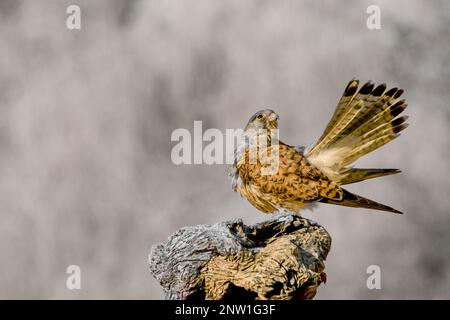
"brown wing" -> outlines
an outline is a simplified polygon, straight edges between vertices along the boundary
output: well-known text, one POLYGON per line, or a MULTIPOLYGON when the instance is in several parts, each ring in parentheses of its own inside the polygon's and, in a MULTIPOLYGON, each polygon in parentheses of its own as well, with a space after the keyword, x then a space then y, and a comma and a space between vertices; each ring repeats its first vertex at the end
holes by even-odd
MULTIPOLYGON (((331 181, 314 166, 308 162, 306 158, 293 147, 280 142, 279 149, 279 161, 278 170, 273 170, 272 174, 264 175, 262 169, 275 165, 277 163, 268 164, 268 157, 273 154, 263 152, 261 156, 261 161, 255 164, 243 163, 241 164, 247 168, 241 168, 246 174, 245 179, 261 192, 265 194, 271 202, 297 201, 304 202, 313 202, 325 198, 336 200, 341 200, 343 195, 342 191, 336 183, 331 181)), ((270 147, 273 153, 274 147, 270 147)))

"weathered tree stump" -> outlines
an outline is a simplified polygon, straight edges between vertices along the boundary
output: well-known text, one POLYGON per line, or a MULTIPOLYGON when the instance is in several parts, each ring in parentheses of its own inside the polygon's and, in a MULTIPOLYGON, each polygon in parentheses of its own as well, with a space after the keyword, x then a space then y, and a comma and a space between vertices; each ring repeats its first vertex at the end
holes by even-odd
POLYGON ((200 225, 182 228, 169 237, 166 243, 153 246, 149 258, 150 271, 164 289, 166 299, 311 299, 315 296, 317 287, 327 279, 324 270, 324 262, 331 247, 331 237, 323 227, 308 219, 292 215, 283 215, 255 225, 245 226, 241 220, 222 222, 212 225, 200 225))

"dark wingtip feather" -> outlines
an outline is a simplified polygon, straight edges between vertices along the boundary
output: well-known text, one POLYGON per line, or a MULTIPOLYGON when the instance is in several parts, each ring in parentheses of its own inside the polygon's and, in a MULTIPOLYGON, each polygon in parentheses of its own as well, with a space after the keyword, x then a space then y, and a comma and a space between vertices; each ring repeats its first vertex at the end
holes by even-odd
POLYGON ((374 87, 374 82, 373 84, 370 80, 364 84, 359 91, 360 94, 365 95, 370 94, 372 91, 374 87))
POLYGON ((337 201, 330 199, 324 198, 318 201, 320 202, 329 203, 333 204, 346 206, 351 207, 371 209, 383 211, 390 212, 398 214, 403 214, 402 212, 391 207, 374 201, 352 193, 344 189, 340 189, 343 191, 343 198, 341 201, 337 201))
POLYGON ((406 115, 401 117, 400 117, 393 120, 391 123, 392 126, 396 126, 401 124, 405 122, 409 117, 406 115))
POLYGON ((351 80, 344 91, 344 94, 343 94, 345 97, 352 96, 355 94, 358 88, 359 84, 359 80, 351 80))
POLYGON ((393 208, 390 208, 393 210, 389 212, 392 212, 398 214, 402 214, 404 213, 400 211, 393 208))
POLYGON ((394 127, 393 126, 393 131, 396 135, 397 134, 407 128, 410 125, 407 123, 403 123, 394 127))
POLYGON ((380 172, 384 172, 386 176, 387 175, 391 175, 403 172, 399 169, 380 169, 379 168, 380 172))
POLYGON ((401 105, 405 104, 405 100, 403 99, 396 102, 396 103, 392 105, 392 108, 394 108, 401 105))
POLYGON ((390 107, 390 112, 391 116, 395 118, 397 116, 401 113, 406 109, 407 105, 406 103, 404 104, 400 103, 396 103, 396 104, 390 107))
POLYGON ((394 98, 396 99, 400 97, 403 93, 405 91, 402 89, 400 89, 395 93, 394 98))
POLYGON ((387 84, 383 83, 379 85, 372 91, 372 95, 375 96, 380 96, 385 92, 386 88, 386 85, 387 84))
POLYGON ((386 92, 385 95, 391 97, 393 97, 396 92, 397 92, 398 88, 392 88, 386 92))

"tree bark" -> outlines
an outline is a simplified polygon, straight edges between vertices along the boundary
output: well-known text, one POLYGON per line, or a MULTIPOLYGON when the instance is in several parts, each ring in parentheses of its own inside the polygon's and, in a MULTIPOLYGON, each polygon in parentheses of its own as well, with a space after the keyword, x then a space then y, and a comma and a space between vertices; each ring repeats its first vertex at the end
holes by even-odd
POLYGON ((152 246, 149 258, 150 271, 164 289, 166 299, 213 299, 217 300, 230 299, 311 299, 315 296, 317 288, 321 283, 326 281, 325 267, 324 262, 331 247, 331 237, 323 227, 308 219, 292 215, 278 215, 271 219, 255 225, 247 226, 240 220, 222 222, 211 225, 200 225, 182 228, 169 237, 168 242, 152 246))

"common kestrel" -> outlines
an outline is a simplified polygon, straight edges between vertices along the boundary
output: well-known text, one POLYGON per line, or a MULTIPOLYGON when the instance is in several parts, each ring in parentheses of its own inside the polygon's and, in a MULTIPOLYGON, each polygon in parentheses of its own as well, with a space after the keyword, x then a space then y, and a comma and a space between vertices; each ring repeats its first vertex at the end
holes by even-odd
POLYGON ((375 85, 370 81, 359 88, 359 80, 352 80, 348 84, 325 131, 314 146, 308 150, 273 141, 273 131, 278 129, 278 115, 270 109, 260 111, 252 116, 245 127, 244 134, 247 138, 242 141, 236 150, 232 173, 233 189, 239 193, 255 207, 265 213, 284 211, 297 213, 304 207, 317 202, 353 207, 366 208, 397 213, 401 213, 400 211, 352 193, 342 188, 344 185, 382 176, 399 173, 399 169, 370 169, 354 168, 349 166, 359 158, 393 140, 407 127, 406 116, 399 116, 407 106, 404 100, 399 99, 404 90, 396 88, 386 90, 386 84, 375 85))

